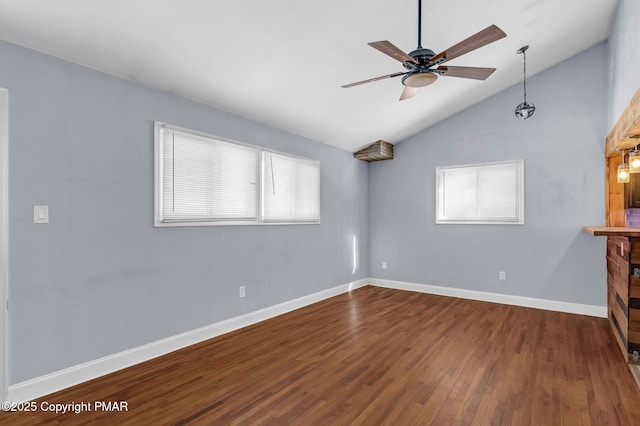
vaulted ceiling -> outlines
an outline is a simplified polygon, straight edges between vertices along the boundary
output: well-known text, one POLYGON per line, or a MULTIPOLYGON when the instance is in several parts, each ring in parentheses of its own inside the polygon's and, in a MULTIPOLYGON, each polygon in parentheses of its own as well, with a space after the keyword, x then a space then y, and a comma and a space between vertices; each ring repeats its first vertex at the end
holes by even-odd
POLYGON ((515 53, 522 45, 530 45, 526 64, 530 75, 542 71, 606 39, 617 5, 617 0, 424 0, 422 45, 438 53, 493 23, 502 29, 507 37, 453 60, 446 64, 498 68, 486 81, 442 77, 410 99, 398 101, 403 87, 399 77, 345 89, 341 85, 403 70, 402 64, 366 45, 369 41, 388 40, 407 53, 417 46, 418 0, 269 0, 0 0, 0 38, 23 46, 210 105, 280 129, 353 152, 378 139, 396 143, 522 80, 522 56, 515 53))

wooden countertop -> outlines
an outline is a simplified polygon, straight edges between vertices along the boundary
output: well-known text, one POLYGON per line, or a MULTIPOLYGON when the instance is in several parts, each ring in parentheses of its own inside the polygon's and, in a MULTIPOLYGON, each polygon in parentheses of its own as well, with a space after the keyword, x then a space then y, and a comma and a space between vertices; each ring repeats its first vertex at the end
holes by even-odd
POLYGON ((583 226, 583 230, 588 233, 595 236, 617 236, 636 237, 640 237, 640 228, 614 227, 583 226))

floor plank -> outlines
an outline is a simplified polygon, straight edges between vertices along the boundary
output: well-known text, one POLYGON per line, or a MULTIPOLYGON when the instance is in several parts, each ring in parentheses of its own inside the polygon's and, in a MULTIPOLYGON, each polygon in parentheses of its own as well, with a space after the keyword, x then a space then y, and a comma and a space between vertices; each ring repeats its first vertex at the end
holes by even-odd
POLYGON ((294 425, 447 424, 501 424, 534 425, 544 424, 623 425, 640 424, 640 393, 604 319, 373 287, 365 287, 48 396, 36 401, 51 403, 127 401, 129 412, 86 411, 79 413, 0 413, 0 423, 15 425, 104 424, 205 425, 229 424, 294 425))

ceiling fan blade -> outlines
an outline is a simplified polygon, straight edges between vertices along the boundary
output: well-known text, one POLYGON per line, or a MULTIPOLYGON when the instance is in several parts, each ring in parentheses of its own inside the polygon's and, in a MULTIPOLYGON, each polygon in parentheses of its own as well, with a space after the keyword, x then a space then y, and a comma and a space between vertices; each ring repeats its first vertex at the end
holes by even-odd
POLYGON ((457 77, 481 80, 487 79, 497 69, 493 68, 473 67, 455 66, 441 66, 436 69, 440 75, 452 77, 457 77))
POLYGON ((397 72, 399 73, 394 73, 364 80, 349 84, 341 86, 343 88, 349 88, 355 86, 372 82, 395 77, 406 74, 406 72, 397 72))
POLYGON ((385 41, 370 42, 368 45, 393 58, 397 60, 401 63, 408 62, 418 63, 414 58, 410 56, 394 45, 390 42, 385 40, 385 41))
POLYGON ((495 25, 492 25, 453 46, 435 55, 430 61, 433 63, 443 63, 491 43, 507 36, 500 28, 495 25))
POLYGON ((418 88, 415 87, 405 86, 403 91, 399 99, 400 101, 413 97, 417 92, 418 88))

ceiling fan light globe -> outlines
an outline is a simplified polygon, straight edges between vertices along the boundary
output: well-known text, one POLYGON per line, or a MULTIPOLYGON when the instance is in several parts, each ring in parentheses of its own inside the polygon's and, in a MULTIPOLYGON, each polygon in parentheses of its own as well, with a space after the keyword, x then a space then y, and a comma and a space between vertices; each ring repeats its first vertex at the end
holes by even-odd
POLYGON ((517 118, 523 119, 525 120, 529 118, 534 114, 535 110, 536 109, 534 104, 530 102, 522 102, 516 107, 515 111, 514 111, 517 118))
POLYGON ((416 73, 409 74, 402 79, 402 83, 406 86, 417 88, 423 87, 432 84, 437 79, 437 75, 431 72, 418 72, 416 73))

